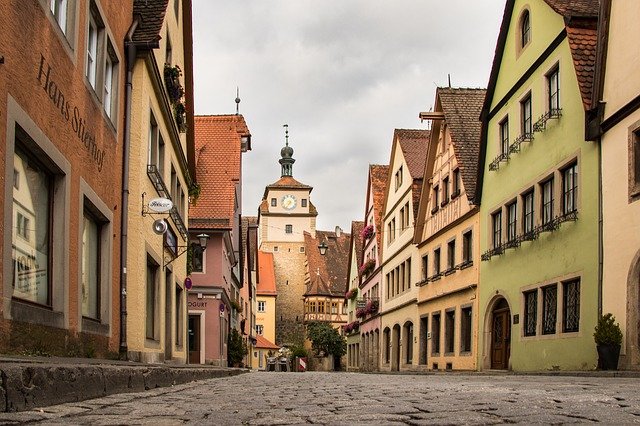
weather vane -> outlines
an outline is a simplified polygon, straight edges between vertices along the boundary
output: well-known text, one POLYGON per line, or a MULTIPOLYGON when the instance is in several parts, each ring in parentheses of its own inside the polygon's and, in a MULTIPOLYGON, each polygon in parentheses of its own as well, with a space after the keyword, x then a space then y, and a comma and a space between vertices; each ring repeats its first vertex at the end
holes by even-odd
POLYGON ((288 146, 288 129, 289 125, 288 124, 284 124, 283 126, 285 129, 285 134, 286 146, 288 146))

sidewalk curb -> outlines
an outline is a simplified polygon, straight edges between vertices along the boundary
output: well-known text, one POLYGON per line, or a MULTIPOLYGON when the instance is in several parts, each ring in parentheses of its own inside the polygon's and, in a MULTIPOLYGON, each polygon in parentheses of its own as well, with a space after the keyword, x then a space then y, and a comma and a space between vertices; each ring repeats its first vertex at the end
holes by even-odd
POLYGON ((41 407, 96 398, 118 393, 136 392, 206 379, 232 376, 248 372, 243 369, 199 366, 179 366, 139 364, 129 365, 125 363, 109 364, 101 364, 79 360, 75 364, 70 361, 58 363, 47 363, 39 361, 9 361, 4 359, 0 361, 0 412, 24 411, 37 407, 41 407))

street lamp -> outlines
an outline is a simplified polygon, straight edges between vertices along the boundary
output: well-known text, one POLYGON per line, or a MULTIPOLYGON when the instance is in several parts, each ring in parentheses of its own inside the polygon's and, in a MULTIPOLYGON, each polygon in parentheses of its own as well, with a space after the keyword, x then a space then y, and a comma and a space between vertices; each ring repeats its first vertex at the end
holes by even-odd
POLYGON ((328 247, 328 246, 326 243, 326 241, 322 241, 322 242, 318 247, 319 250, 321 255, 323 256, 326 254, 328 247))
MULTIPOLYGON (((190 245, 188 241, 186 246, 176 246, 176 250, 183 249, 183 250, 170 260, 167 262, 163 255, 164 264, 164 268, 170 264, 182 255, 188 251, 190 245)), ((211 237, 207 234, 202 233, 202 234, 197 235, 200 247, 202 251, 206 250, 208 239, 211 237)))

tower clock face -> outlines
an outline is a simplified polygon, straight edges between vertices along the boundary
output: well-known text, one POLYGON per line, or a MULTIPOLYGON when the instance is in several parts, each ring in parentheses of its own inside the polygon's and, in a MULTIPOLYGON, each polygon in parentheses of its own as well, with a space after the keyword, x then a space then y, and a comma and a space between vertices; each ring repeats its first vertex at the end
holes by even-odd
POLYGON ((283 208, 287 210, 291 210, 295 208, 297 204, 297 201, 294 195, 286 195, 284 196, 283 196, 281 201, 282 205, 283 208))

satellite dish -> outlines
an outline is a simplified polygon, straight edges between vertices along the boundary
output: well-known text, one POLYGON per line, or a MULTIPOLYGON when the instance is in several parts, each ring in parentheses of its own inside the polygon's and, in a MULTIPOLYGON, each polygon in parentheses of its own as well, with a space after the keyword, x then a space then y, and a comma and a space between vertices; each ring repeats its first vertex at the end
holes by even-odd
POLYGON ((162 219, 158 219, 153 222, 153 230, 155 234, 161 235, 165 233, 167 231, 168 227, 167 223, 162 219))

